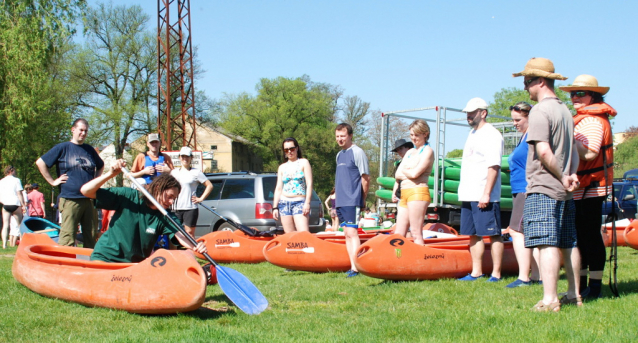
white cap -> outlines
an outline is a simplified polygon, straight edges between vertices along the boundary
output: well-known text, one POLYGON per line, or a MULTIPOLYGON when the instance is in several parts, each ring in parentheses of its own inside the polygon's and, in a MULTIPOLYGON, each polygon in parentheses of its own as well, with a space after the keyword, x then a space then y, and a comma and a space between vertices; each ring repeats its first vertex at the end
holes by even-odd
POLYGON ((192 156, 192 149, 189 147, 182 147, 180 150, 179 155, 182 156, 192 156))
POLYGON ((488 109, 488 104, 482 99, 477 97, 468 101, 467 105, 465 107, 462 111, 467 113, 475 111, 478 109, 488 109))
POLYGON ((159 136, 160 135, 156 133, 152 133, 148 135, 148 142, 159 141, 160 141, 159 136))

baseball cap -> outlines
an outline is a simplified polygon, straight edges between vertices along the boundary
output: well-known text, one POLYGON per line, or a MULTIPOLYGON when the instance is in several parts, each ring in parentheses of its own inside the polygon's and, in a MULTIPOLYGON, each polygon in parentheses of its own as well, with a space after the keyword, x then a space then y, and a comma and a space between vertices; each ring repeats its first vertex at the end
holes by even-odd
POLYGON ((156 133, 152 133, 148 135, 148 142, 159 141, 160 141, 159 136, 160 135, 156 133))
POLYGON ((488 107, 487 103, 482 99, 477 97, 470 100, 469 100, 467 104, 463 110, 461 111, 466 112, 472 112, 477 110, 478 109, 488 109, 488 107))
POLYGON ((189 147, 182 147, 180 150, 179 155, 182 156, 192 156, 192 149, 189 147))

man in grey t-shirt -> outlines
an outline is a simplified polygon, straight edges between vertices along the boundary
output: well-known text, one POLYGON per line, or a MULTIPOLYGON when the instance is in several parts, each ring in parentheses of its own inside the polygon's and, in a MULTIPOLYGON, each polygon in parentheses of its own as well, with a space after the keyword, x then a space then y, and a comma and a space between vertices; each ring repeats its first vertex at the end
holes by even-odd
POLYGON ((567 304, 583 305, 579 291, 580 253, 576 248, 575 207, 572 197, 572 191, 578 187, 577 171, 579 158, 574 143, 572 115, 564 103, 557 98, 554 89, 554 81, 568 79, 556 73, 552 62, 544 58, 532 58, 526 65, 524 71, 514 74, 513 77, 524 76, 524 86, 530 95, 530 99, 539 102, 530 112, 527 142, 530 145, 526 170, 528 186, 523 218, 523 225, 526 248, 538 247, 540 252, 541 276, 543 281, 544 297, 531 309, 535 311, 559 311, 561 306, 567 304), (569 285, 567 294, 559 300, 557 292, 561 251, 569 285))

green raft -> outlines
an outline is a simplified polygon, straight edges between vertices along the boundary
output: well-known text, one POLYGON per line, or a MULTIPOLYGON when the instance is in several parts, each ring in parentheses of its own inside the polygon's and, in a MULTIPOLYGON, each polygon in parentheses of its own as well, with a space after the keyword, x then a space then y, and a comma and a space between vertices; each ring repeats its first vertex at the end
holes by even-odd
MULTIPOLYGON (((458 194, 451 192, 444 192, 443 199, 445 204, 457 205, 461 205, 462 202, 458 200, 458 194)), ((380 189, 375 192, 375 195, 385 201, 392 202, 392 190, 386 189, 380 189)), ((512 197, 501 197, 500 201, 501 209, 512 209, 512 197)), ((433 196, 433 192, 434 191, 430 190, 430 196, 433 196)))
MULTIPOLYGON (((395 179, 391 177, 377 177, 377 183, 386 189, 393 189, 395 183, 395 179)), ((443 190, 446 192, 450 192, 457 193, 460 181, 455 180, 445 180, 443 190)), ((511 197, 512 194, 510 185, 505 184, 501 186, 501 196, 507 197, 511 197)), ((428 181, 428 187, 432 190, 434 187, 434 179, 432 176, 428 181)))

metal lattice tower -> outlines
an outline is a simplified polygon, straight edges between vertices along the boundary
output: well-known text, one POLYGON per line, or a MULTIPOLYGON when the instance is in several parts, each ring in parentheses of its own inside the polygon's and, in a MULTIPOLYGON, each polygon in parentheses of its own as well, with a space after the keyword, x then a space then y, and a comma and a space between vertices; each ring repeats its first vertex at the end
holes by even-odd
POLYGON ((189 146, 196 149, 195 92, 194 88, 190 9, 190 0, 158 0, 158 92, 157 96, 158 108, 158 131, 164 147, 170 151, 181 146, 189 146), (177 20, 171 23, 171 15, 175 16, 176 12, 177 20))

